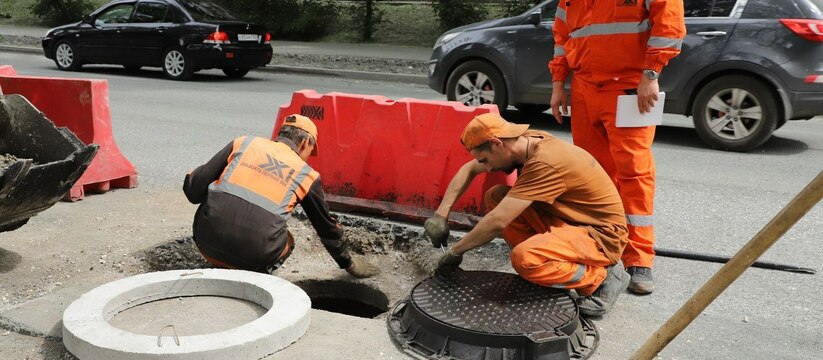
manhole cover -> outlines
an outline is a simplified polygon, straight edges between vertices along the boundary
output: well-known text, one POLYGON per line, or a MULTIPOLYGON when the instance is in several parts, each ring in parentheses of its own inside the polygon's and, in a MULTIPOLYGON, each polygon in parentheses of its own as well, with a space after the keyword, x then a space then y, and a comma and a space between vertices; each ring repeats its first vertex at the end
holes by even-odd
POLYGON ((425 358, 470 360, 475 359, 587 359, 598 344, 598 335, 594 326, 588 320, 581 318, 572 297, 565 291, 543 287, 530 283, 513 274, 484 271, 458 271, 448 278, 436 276, 417 284, 409 297, 396 305, 388 318, 389 331, 393 340, 406 351, 425 358))

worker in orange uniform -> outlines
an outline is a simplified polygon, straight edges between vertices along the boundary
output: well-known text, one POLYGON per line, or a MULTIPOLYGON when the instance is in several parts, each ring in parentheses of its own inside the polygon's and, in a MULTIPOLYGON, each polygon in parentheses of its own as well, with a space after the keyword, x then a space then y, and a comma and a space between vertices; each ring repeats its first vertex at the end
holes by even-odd
POLYGON ((485 195, 486 208, 491 209, 468 234, 451 246, 438 261, 437 272, 445 275, 455 270, 462 261, 463 254, 472 249, 487 244, 500 233, 511 248, 511 263, 516 272, 526 280, 542 286, 575 290, 579 296, 577 301, 582 314, 601 316, 611 309, 619 295, 626 290, 630 277, 617 263, 628 240, 625 216, 617 190, 604 170, 590 154, 543 131, 528 130, 528 125, 518 125, 507 122, 498 114, 490 113, 475 117, 464 129, 460 141, 474 158, 461 167, 450 182, 437 211, 424 225, 425 231, 435 247, 444 246, 449 235, 447 218, 453 205, 476 176, 483 172, 500 171, 510 173, 518 169, 518 177, 513 187, 498 185, 488 190, 485 195))
POLYGON ((204 257, 215 266, 271 273, 281 265, 291 253, 294 246, 294 239, 285 224, 295 206, 300 204, 330 255, 340 267, 356 277, 371 277, 379 272, 377 268, 363 259, 350 257, 342 229, 330 215, 325 199, 319 174, 306 163, 307 158, 317 154, 317 128, 311 120, 302 115, 291 115, 286 118, 275 141, 259 137, 245 136, 235 139, 204 164, 185 176, 183 189, 189 201, 200 205, 195 215, 193 227, 194 241, 204 257))
POLYGON ((571 103, 573 113, 571 126, 573 142, 593 155, 606 171, 617 186, 625 208, 629 232, 629 242, 622 256, 623 263, 632 278, 629 290, 638 294, 648 294, 654 290, 652 271, 654 255, 654 218, 653 205, 655 186, 655 169, 651 148, 655 131, 655 126, 631 127, 615 127, 617 96, 637 93, 637 105, 641 113, 650 112, 657 102, 659 90, 658 79, 660 73, 669 60, 678 54, 685 34, 683 0, 560 0, 553 28, 555 42, 554 57, 548 65, 552 73, 553 91, 550 103, 556 120, 562 124, 561 114, 568 114, 568 100, 564 85, 570 72, 573 71, 571 103))

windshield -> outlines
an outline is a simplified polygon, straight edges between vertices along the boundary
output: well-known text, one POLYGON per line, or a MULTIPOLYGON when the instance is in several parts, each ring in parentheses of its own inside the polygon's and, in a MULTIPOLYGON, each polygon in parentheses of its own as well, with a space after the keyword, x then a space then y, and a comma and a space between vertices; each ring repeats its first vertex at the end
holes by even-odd
POLYGON ((179 0, 179 2, 187 11, 192 17, 194 21, 200 22, 219 21, 234 21, 235 17, 226 10, 213 2, 197 0, 179 0))

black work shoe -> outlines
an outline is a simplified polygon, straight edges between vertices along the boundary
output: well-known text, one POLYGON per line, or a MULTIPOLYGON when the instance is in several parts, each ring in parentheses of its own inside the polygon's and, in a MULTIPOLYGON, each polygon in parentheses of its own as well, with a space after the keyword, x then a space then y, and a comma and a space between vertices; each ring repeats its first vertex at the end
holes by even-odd
POLYGON ((652 269, 647 267, 633 267, 626 268, 626 271, 630 274, 631 280, 627 290, 633 293, 643 295, 652 293, 655 287, 652 275, 652 269))
POLYGON ((577 303, 581 314, 589 316, 601 316, 608 312, 617 300, 618 296, 624 292, 629 284, 630 278, 629 274, 624 271, 621 266, 612 266, 607 268, 607 276, 601 284, 591 296, 578 298, 577 303))

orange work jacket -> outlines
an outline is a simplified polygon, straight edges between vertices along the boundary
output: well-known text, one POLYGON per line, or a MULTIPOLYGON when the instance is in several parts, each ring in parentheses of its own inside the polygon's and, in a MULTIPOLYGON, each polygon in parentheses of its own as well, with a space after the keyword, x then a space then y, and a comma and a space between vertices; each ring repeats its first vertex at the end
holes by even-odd
POLYGON ((685 32, 683 0, 559 0, 553 30, 555 42, 554 57, 549 63, 553 82, 565 82, 571 69, 574 73, 575 78, 595 85, 604 90, 632 89, 637 87, 643 69, 651 69, 660 72, 670 59, 679 54, 685 32))

